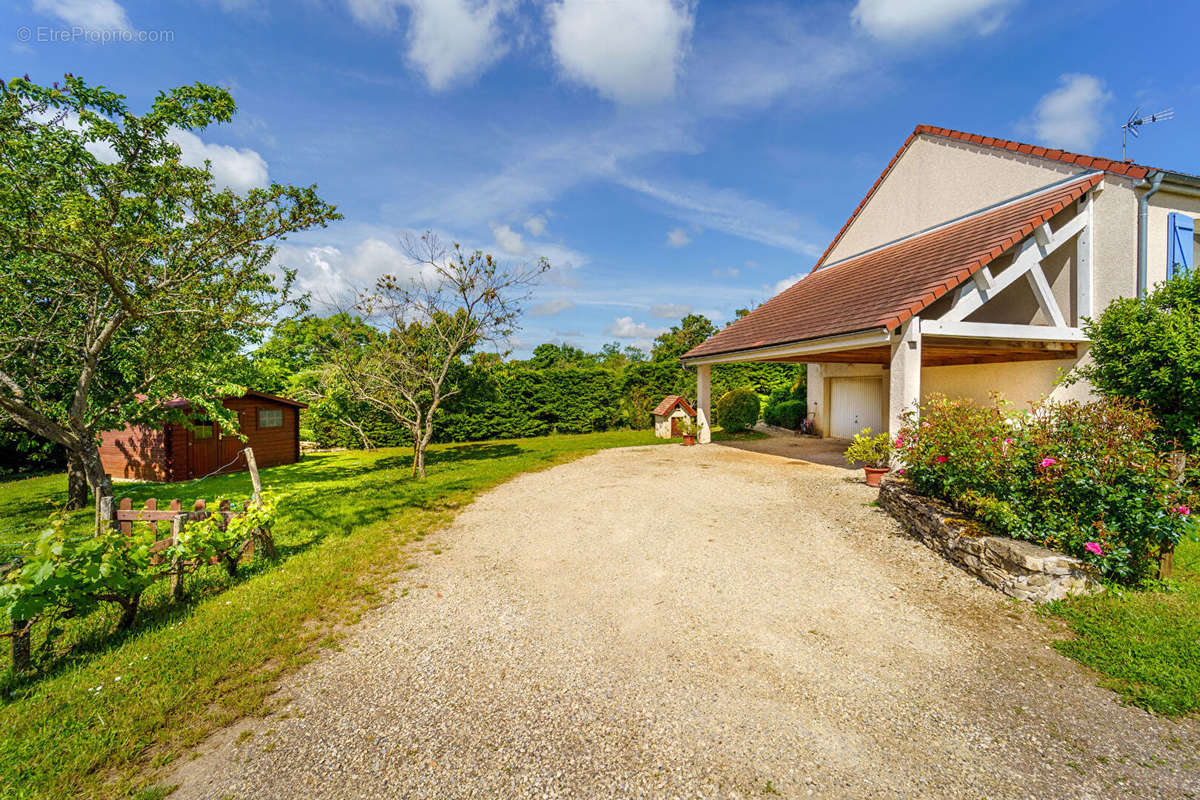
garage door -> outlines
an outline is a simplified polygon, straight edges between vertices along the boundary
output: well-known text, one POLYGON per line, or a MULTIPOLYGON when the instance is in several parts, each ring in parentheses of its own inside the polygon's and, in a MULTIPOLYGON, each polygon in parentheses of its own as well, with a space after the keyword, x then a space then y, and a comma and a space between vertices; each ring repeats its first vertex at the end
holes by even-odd
POLYGON ((883 400, 882 380, 878 378, 838 378, 832 380, 830 404, 831 419, 830 436, 837 438, 850 439, 867 426, 877 433, 882 430, 882 412, 883 400))

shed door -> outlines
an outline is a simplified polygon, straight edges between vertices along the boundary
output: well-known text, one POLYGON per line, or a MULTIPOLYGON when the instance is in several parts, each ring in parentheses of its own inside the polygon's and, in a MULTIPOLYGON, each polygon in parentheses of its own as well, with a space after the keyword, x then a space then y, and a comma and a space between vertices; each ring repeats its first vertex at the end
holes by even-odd
POLYGON ((883 394, 881 378, 837 378, 831 380, 830 393, 830 413, 831 417, 830 434, 833 438, 849 439, 869 426, 876 433, 882 430, 883 394))

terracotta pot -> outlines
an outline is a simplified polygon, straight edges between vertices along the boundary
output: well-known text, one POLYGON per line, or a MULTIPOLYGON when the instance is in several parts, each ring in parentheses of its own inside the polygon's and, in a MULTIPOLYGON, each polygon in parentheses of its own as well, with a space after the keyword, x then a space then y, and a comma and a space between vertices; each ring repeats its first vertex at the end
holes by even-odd
POLYGON ((864 467, 866 485, 870 487, 879 487, 882 476, 889 472, 891 468, 864 467))
POLYGON ((686 446, 692 446, 696 444, 696 440, 694 435, 683 435, 683 444, 686 446))

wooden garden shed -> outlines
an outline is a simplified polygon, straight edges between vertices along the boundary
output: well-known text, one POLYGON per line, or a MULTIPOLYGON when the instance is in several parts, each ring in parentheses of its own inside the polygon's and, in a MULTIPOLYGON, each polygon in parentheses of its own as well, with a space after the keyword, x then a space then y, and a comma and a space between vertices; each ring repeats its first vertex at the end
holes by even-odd
MULTIPOLYGON (((112 478, 154 481, 183 481, 219 472, 235 472, 248 468, 242 450, 248 446, 253 449, 258 467, 263 468, 297 462, 300 456, 299 438, 299 411, 307 404, 260 392, 251 391, 241 396, 223 398, 222 403, 226 408, 237 413, 241 432, 248 439, 244 442, 235 435, 223 435, 218 424, 204 419, 193 419, 190 428, 180 423, 165 423, 160 426, 130 425, 121 430, 107 431, 102 434, 100 451, 103 468, 112 478)), ((187 411, 191 405, 186 399, 168 401, 168 406, 187 411)))

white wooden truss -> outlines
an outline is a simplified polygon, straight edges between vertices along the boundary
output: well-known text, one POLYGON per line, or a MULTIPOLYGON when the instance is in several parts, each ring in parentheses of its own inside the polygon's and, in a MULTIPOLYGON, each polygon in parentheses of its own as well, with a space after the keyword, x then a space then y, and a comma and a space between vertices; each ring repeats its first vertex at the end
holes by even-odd
POLYGON ((919 327, 923 335, 975 338, 1063 342, 1085 341, 1086 337, 1077 325, 1079 319, 1092 314, 1092 238, 1093 212, 1090 197, 1085 194, 1076 204, 1076 215, 1054 232, 1047 223, 1036 228, 1032 235, 1018 245, 1010 266, 996 274, 986 266, 974 274, 971 280, 959 287, 952 306, 939 319, 923 319, 919 327), (1023 277, 1027 281, 1048 325, 1024 325, 965 322, 966 318, 1023 277), (1074 238, 1076 247, 1074 263, 1077 272, 1076 325, 1069 323, 1053 293, 1043 269, 1044 259, 1074 238))

